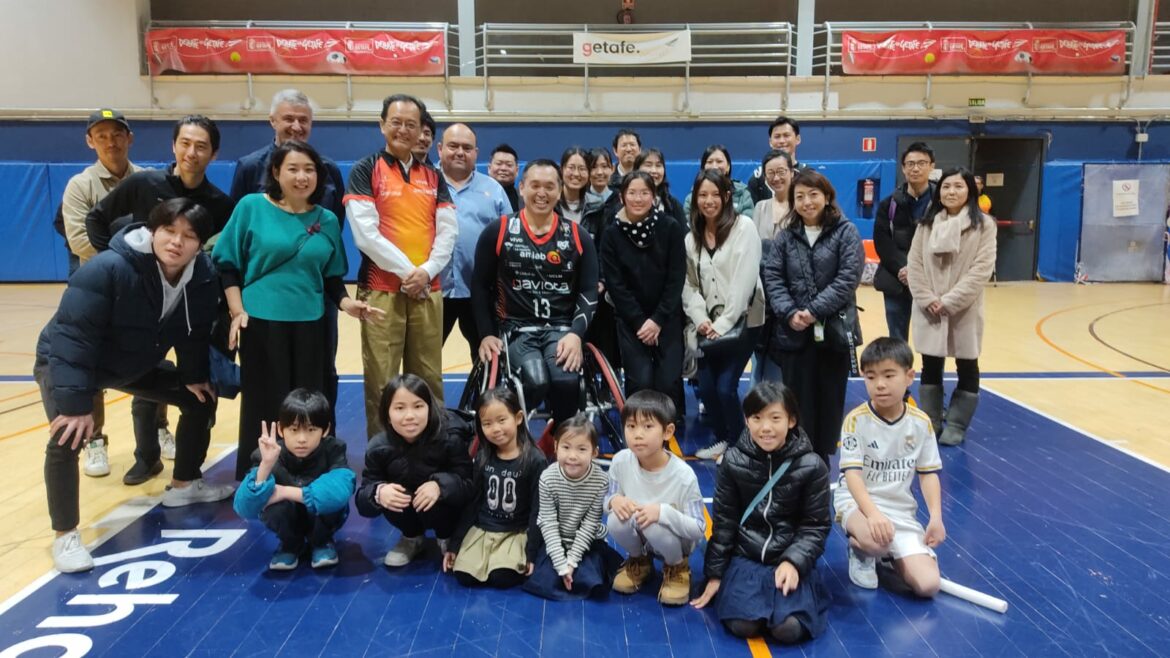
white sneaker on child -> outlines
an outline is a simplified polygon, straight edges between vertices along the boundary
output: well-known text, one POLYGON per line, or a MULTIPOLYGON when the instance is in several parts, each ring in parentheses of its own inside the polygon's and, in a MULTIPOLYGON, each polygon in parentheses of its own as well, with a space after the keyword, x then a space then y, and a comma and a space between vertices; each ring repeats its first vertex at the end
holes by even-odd
POLYGON ((391 567, 399 567, 407 565, 410 561, 414 559, 422 549, 424 537, 420 535, 419 537, 407 537, 403 536, 398 542, 386 555, 384 559, 384 565, 391 567))
POLYGON ((85 447, 85 460, 83 471, 86 476, 93 477, 102 477, 110 475, 110 469, 108 455, 107 441, 104 435, 95 435, 85 447))
POLYGON ((728 446, 726 441, 719 441, 707 447, 699 450, 695 452, 695 457, 704 460, 714 460, 721 456, 726 450, 728 446))
POLYGON ((848 571, 851 582, 860 587, 868 589, 876 589, 878 585, 878 578, 876 570, 876 558, 864 555, 850 546, 848 550, 848 571))
POLYGON ((168 487, 162 497, 161 504, 165 507, 177 507, 200 503, 215 502, 231 497, 236 487, 230 484, 222 485, 211 485, 201 478, 193 481, 189 486, 182 488, 168 487))
POLYGON ((94 567, 93 558, 82 543, 79 531, 76 529, 54 539, 51 550, 55 569, 63 573, 72 573, 90 570, 94 567))
POLYGON ((174 460, 176 452, 176 442, 174 434, 167 427, 163 427, 158 429, 158 435, 161 455, 161 459, 174 460))

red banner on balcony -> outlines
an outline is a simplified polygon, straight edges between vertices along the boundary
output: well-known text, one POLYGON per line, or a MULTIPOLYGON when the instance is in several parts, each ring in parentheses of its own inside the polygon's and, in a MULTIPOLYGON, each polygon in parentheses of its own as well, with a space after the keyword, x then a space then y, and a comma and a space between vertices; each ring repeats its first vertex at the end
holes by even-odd
POLYGON ((152 30, 147 33, 146 42, 150 73, 156 75, 168 72, 203 74, 272 74, 434 76, 443 74, 445 65, 445 34, 438 31, 311 30, 177 28, 152 30))
POLYGON ((1125 74, 1126 37, 1124 31, 1090 32, 1066 30, 1038 30, 975 31, 967 30, 912 30, 878 33, 846 31, 842 33, 843 73, 853 75, 997 74, 1125 74))

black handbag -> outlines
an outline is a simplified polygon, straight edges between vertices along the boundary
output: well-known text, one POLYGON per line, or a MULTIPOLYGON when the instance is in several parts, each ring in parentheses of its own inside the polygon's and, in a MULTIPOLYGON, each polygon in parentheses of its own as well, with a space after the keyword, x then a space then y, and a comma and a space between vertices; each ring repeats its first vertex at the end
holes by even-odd
POLYGON ((701 336, 698 340, 698 347, 704 357, 719 357, 726 353, 738 344, 746 328, 747 316, 745 312, 732 328, 717 338, 709 339, 701 336))

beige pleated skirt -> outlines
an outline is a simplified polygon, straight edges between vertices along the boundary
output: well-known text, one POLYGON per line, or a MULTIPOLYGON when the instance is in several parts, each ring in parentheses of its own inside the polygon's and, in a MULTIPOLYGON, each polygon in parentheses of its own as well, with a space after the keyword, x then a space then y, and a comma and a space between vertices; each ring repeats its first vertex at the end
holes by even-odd
POLYGON ((508 569, 524 574, 527 569, 526 547, 527 535, 526 531, 508 532, 487 532, 474 525, 464 538, 454 564, 453 571, 464 573, 481 582, 486 582, 490 573, 498 569, 508 569))

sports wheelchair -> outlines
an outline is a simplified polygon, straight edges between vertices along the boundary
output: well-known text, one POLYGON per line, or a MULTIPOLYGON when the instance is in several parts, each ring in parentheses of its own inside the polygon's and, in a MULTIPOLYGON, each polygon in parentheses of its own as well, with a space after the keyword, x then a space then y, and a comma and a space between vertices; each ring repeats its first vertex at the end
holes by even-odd
MULTIPOLYGON (((625 403, 625 399, 618 375, 600 350, 591 343, 585 342, 583 346, 583 362, 579 380, 578 409, 597 425, 600 439, 608 444, 609 452, 616 452, 626 447, 623 435, 620 415, 625 403)), ((497 386, 504 386, 516 391, 526 416, 530 421, 544 419, 548 421, 538 441, 539 448, 551 457, 553 450, 553 424, 550 414, 537 409, 525 397, 525 378, 518 364, 509 364, 508 351, 509 343, 507 335, 501 335, 504 345, 500 353, 487 362, 477 361, 468 377, 458 404, 458 409, 475 413, 481 397, 486 391, 497 386)), ((602 453, 606 452, 603 444, 602 453)))

